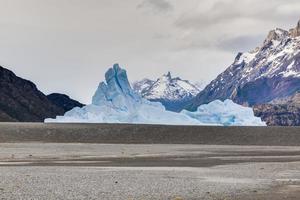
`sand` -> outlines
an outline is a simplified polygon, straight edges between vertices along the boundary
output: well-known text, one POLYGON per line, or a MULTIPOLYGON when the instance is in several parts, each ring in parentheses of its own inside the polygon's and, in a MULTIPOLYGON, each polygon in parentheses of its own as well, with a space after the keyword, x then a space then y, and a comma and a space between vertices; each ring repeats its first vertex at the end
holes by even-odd
POLYGON ((274 146, 206 145, 174 144, 100 144, 78 143, 26 143, 0 143, 0 199, 106 199, 110 200, 127 199, 141 200, 154 199, 169 200, 178 199, 190 200, 197 199, 276 199, 300 199, 300 147, 274 146))

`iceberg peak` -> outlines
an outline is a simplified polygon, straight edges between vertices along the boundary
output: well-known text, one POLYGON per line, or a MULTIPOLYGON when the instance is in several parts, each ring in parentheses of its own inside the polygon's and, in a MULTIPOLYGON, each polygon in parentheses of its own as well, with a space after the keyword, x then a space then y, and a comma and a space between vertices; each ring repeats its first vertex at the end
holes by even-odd
POLYGON ((140 97, 134 93, 129 83, 126 71, 124 69, 120 68, 119 64, 115 64, 112 68, 109 68, 107 72, 105 74, 105 82, 101 82, 98 87, 93 97, 92 104, 93 105, 100 106, 108 103, 115 107, 119 109, 125 109, 125 110, 129 109, 128 105, 132 104, 131 102, 139 101, 140 97))

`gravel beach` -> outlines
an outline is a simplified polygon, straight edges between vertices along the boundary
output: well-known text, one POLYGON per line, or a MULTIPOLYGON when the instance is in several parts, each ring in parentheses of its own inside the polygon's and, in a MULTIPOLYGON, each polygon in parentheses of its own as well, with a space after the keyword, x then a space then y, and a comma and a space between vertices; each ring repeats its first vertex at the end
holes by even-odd
POLYGON ((187 200, 202 199, 300 199, 300 147, 266 146, 204 145, 172 144, 119 144, 49 143, 0 143, 0 199, 106 199, 110 200, 125 199, 139 200, 146 199, 176 200, 183 199, 187 200))
POLYGON ((300 200, 300 129, 296 127, 283 128, 279 127, 208 127, 186 126, 137 125, 117 124, 53 124, 31 123, 0 123, 0 199, 51 200, 57 199, 66 200, 70 199, 131 200, 230 200, 263 200, 267 199, 278 200, 286 199, 291 200, 300 200))

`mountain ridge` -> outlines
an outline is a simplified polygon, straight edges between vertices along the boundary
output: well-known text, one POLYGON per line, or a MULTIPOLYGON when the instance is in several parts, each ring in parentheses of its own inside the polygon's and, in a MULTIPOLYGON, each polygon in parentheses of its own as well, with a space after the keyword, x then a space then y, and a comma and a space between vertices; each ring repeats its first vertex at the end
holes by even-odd
POLYGON ((58 106, 51 102, 45 94, 40 91, 34 83, 28 80, 22 78, 18 76, 10 70, 0 66, 0 121, 5 122, 43 122, 44 118, 53 117, 60 114, 64 114, 65 111, 63 107, 58 106))
POLYGON ((34 83, 28 80, 26 80, 17 76, 11 71, 0 66, 0 108, 4 114, 1 115, 7 116, 1 120, 6 121, 14 121, 35 122, 42 121, 44 117, 50 116, 54 116, 58 113, 62 113, 64 111, 62 109, 52 104, 42 92, 38 90, 38 89, 34 83))
POLYGON ((243 53, 238 53, 232 65, 231 65, 215 79, 210 84, 184 107, 190 110, 195 110, 199 105, 211 102, 217 99, 223 100, 227 99, 231 99, 235 102, 247 106, 255 106, 253 105, 268 103, 274 100, 291 96, 300 90, 300 20, 296 26, 297 27, 288 31, 278 28, 269 32, 269 33, 262 45, 249 52, 243 53))
POLYGON ((166 73, 168 74, 164 74, 155 81, 149 79, 145 79, 138 81, 133 84, 133 89, 144 98, 153 102, 159 102, 163 104, 166 108, 168 110, 172 111, 179 112, 185 104, 187 102, 197 95, 201 90, 195 85, 189 82, 188 80, 184 80, 179 77, 172 77, 171 72, 166 73))

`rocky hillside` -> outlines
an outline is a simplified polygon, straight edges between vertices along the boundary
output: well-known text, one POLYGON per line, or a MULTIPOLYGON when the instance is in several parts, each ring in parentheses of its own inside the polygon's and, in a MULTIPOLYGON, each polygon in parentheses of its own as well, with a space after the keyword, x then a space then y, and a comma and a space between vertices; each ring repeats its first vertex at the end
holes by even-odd
POLYGON ((64 94, 54 93, 51 94, 46 97, 54 104, 59 107, 63 109, 65 113, 66 112, 69 111, 75 107, 80 107, 80 108, 84 106, 85 105, 77 101, 72 99, 68 96, 64 94))
POLYGON ((260 104, 262 105, 258 105, 254 106, 253 111, 254 109, 255 116, 259 117, 264 121, 266 122, 268 126, 300 126, 300 105, 290 104, 260 104))
POLYGON ((164 105, 167 110, 174 111, 176 112, 182 110, 183 106, 200 92, 200 90, 198 87, 186 80, 182 80, 181 78, 177 77, 173 78, 170 72, 160 77, 155 81, 147 79, 143 79, 142 81, 136 82, 133 85, 133 89, 142 96, 142 97, 154 102, 160 102, 164 105))
POLYGON ((270 126, 300 126, 300 92, 297 92, 296 94, 288 98, 279 99, 268 104, 255 105, 253 108, 254 112, 256 116, 261 118, 264 121, 270 126))
POLYGON ((0 66, 0 121, 11 122, 11 121, 28 122, 42 122, 45 118, 54 117, 65 113, 65 109, 52 103, 42 92, 38 90, 35 84, 30 81, 21 78, 17 76, 11 71, 0 66))
POLYGON ((288 31, 281 29, 271 30, 262 45, 251 51, 246 53, 239 53, 236 57, 232 65, 230 66, 214 80, 185 107, 191 110, 195 110, 199 105, 210 102, 217 99, 223 100, 228 99, 232 99, 234 102, 248 106, 252 106, 262 104, 269 104, 279 99, 288 98, 300 90, 300 21, 295 28, 288 31))

